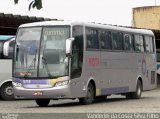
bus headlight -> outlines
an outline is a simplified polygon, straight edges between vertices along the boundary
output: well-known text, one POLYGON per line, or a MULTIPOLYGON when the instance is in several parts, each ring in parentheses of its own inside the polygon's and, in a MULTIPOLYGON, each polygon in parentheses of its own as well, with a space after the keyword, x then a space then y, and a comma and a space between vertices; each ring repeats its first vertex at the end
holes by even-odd
POLYGON ((22 84, 21 83, 13 82, 12 81, 13 86, 18 87, 22 87, 22 84))
POLYGON ((60 81, 55 84, 55 87, 60 86, 67 85, 69 82, 69 80, 64 80, 66 81, 60 81))

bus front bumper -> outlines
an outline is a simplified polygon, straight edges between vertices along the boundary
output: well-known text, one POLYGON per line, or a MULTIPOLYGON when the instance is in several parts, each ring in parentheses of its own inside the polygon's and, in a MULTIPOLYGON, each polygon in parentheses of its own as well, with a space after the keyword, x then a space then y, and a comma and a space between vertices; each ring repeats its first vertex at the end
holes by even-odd
POLYGON ((17 87, 13 86, 14 91, 14 95, 16 99, 45 99, 43 98, 50 99, 56 99, 71 98, 75 98, 71 96, 70 88, 69 84, 67 85, 61 86, 49 88, 45 88, 37 89, 38 88, 29 89, 22 87, 17 87))

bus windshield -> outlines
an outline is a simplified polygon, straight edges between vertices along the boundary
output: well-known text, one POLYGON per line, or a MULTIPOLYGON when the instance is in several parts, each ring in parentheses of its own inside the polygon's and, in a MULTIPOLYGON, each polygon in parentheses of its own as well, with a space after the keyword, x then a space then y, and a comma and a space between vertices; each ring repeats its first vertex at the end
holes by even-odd
POLYGON ((15 52, 14 58, 15 58, 13 75, 16 77, 33 78, 52 78, 57 77, 64 76, 68 75, 68 58, 66 57, 65 48, 65 42, 69 37, 69 27, 60 27, 56 26, 58 27, 41 27, 21 28, 19 29, 16 41, 15 52))

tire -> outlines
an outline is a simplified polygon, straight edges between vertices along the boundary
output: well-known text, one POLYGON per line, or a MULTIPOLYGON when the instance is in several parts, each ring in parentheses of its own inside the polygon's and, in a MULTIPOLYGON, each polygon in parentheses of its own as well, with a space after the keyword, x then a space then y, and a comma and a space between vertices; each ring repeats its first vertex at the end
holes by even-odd
POLYGON ((102 96, 97 96, 95 99, 98 101, 106 101, 107 97, 108 96, 104 95, 102 96))
POLYGON ((138 80, 136 88, 136 90, 137 91, 126 94, 126 98, 129 99, 137 99, 141 98, 142 92, 142 84, 140 80, 138 80))
POLYGON ((79 101, 81 104, 85 104, 86 106, 86 104, 90 104, 94 101, 95 93, 93 86, 90 82, 87 89, 87 93, 86 97, 80 98, 79 97, 79 101))
POLYGON ((44 107, 48 106, 48 105, 50 101, 50 99, 38 99, 36 100, 35 100, 37 105, 40 107, 44 107))
POLYGON ((13 88, 12 83, 6 83, 2 85, 0 92, 1 98, 4 100, 13 100, 14 98, 13 88))

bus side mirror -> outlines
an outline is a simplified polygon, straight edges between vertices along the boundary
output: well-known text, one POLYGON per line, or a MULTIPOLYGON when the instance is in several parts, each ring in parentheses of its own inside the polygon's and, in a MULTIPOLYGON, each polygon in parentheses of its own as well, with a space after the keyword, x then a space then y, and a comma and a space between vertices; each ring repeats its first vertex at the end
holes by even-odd
POLYGON ((3 46, 3 54, 5 58, 12 59, 13 57, 14 44, 15 38, 14 38, 10 40, 5 42, 3 46))
POLYGON ((70 39, 66 39, 66 56, 71 56, 72 50, 72 46, 74 39, 75 38, 68 38, 70 39))

